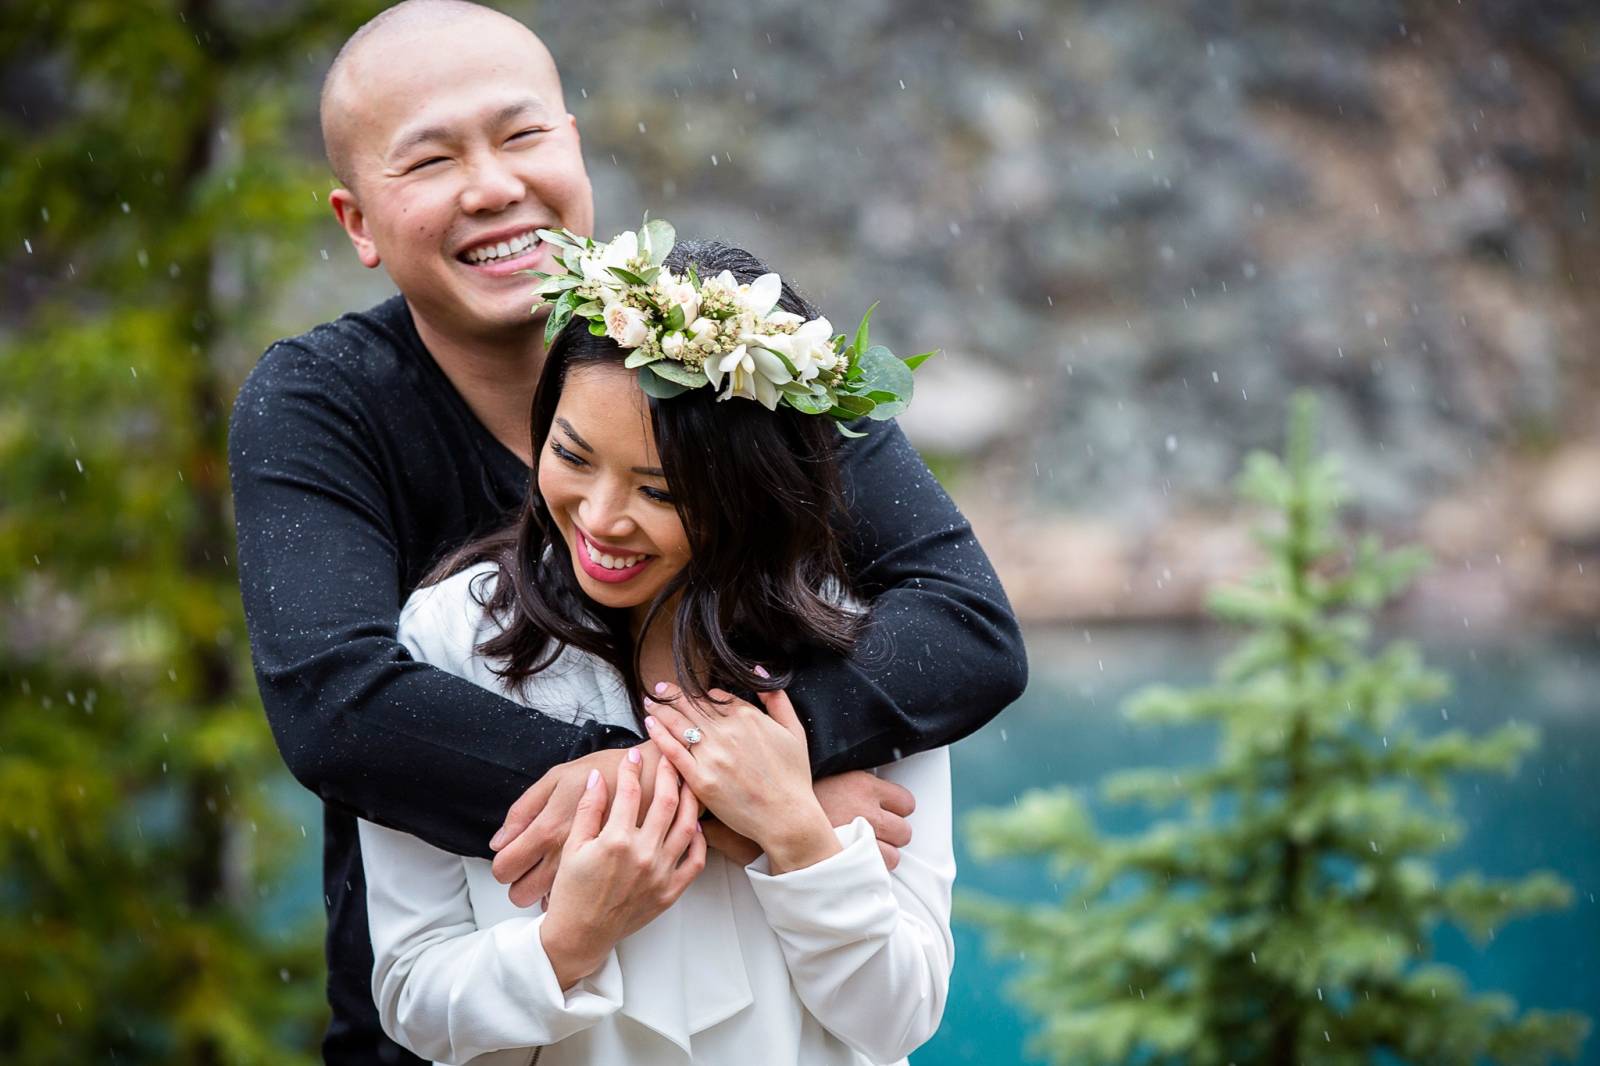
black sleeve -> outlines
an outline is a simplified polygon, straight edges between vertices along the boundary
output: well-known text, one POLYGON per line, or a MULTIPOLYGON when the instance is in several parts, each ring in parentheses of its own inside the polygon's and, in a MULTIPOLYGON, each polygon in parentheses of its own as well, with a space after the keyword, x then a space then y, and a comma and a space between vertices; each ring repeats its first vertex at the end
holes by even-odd
POLYGON ((1020 629, 994 571, 965 520, 896 424, 856 422, 869 436, 848 441, 841 454, 851 530, 846 550, 858 594, 872 603, 865 635, 850 658, 818 654, 800 664, 789 692, 807 729, 816 776, 875 766, 953 742, 980 728, 1022 693, 1028 674, 1020 629))
MULTIPOLYGON (((636 741, 628 732, 597 724, 576 726, 539 714, 442 670, 412 660, 396 639, 400 597, 400 556, 376 448, 351 398, 338 396, 341 385, 331 374, 269 373, 259 366, 237 398, 230 431, 229 459, 238 533, 239 575, 256 673, 266 714, 283 757, 295 778, 326 801, 459 854, 489 856, 488 841, 521 791, 552 767, 595 750, 636 741)), ((262 359, 291 364, 297 357, 281 345, 262 359)))

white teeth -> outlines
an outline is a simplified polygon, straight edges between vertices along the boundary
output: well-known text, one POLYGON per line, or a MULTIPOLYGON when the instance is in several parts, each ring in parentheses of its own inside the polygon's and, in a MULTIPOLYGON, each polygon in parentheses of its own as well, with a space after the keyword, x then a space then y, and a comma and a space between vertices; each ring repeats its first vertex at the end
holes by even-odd
POLYGON ((536 239, 531 231, 510 240, 476 249, 466 253, 465 257, 469 262, 478 263, 493 261, 510 255, 519 254, 536 243, 536 239))
POLYGON ((592 543, 585 540, 585 547, 591 560, 609 569, 619 570, 628 568, 645 559, 645 555, 638 555, 622 558, 598 552, 592 543))

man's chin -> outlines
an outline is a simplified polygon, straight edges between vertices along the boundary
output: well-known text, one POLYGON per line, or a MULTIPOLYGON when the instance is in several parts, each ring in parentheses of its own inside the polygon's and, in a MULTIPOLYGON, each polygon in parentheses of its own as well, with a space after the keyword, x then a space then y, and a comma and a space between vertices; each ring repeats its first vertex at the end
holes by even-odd
POLYGON ((513 296, 503 293, 487 298, 482 294, 470 294, 461 307, 459 316, 477 332, 496 336, 508 333, 524 333, 543 328, 549 314, 549 307, 531 292, 538 279, 532 279, 524 291, 513 296))

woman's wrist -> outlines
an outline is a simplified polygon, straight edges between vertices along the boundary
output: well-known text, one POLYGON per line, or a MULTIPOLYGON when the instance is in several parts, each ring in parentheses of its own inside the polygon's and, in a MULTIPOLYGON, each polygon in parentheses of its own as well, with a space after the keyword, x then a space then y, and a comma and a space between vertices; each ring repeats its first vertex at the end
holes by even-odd
POLYGON ((540 927, 540 939, 562 991, 567 992, 574 985, 600 968, 610 949, 596 950, 593 937, 577 936, 552 915, 547 914, 540 927))
POLYGON ((837 853, 842 849, 835 832, 820 805, 812 804, 803 817, 796 818, 778 826, 761 842, 768 857, 770 873, 777 875, 808 867, 837 853))

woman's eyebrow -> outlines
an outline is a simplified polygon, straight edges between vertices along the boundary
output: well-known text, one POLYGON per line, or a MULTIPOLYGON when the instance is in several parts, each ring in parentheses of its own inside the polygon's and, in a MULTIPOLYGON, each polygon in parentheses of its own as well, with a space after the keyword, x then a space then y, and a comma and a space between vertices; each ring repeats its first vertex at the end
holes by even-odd
POLYGON ((662 468, 656 467, 632 467, 631 472, 647 476, 655 477, 664 479, 664 472, 662 468))
POLYGON ((584 449, 592 453, 596 450, 581 437, 567 420, 558 416, 555 420, 569 435, 575 443, 584 449))

